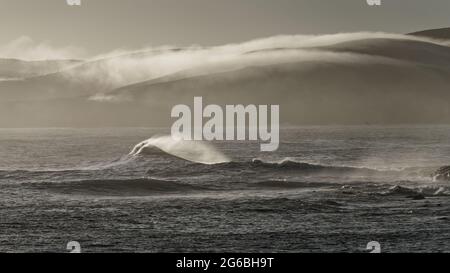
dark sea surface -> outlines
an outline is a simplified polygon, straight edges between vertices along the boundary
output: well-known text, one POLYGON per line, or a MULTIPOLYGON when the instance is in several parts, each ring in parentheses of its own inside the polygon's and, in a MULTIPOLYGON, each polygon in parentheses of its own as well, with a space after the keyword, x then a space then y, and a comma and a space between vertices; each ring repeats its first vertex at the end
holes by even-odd
POLYGON ((130 128, 116 129, 0 129, 0 252, 67 252, 66 246, 69 241, 79 241, 83 252, 334 252, 367 252, 366 246, 369 241, 379 241, 383 252, 450 252, 450 181, 434 181, 433 174, 439 167, 450 165, 450 127, 446 126, 291 127, 281 130, 279 151, 271 153, 260 152, 260 142, 171 143, 167 129, 130 128), (205 158, 224 158, 223 163, 205 164, 205 158), (151 141, 135 146, 152 137, 151 141), (202 163, 195 162, 200 155, 202 163))

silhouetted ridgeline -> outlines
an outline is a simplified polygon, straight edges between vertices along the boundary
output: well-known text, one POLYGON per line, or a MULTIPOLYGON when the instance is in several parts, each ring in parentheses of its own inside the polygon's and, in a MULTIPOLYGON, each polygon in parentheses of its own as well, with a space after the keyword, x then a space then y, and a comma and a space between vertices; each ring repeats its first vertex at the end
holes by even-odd
POLYGON ((441 28, 439 29, 435 29, 422 31, 410 33, 410 35, 420 36, 425 37, 437 39, 443 39, 450 40, 450 28, 441 28))

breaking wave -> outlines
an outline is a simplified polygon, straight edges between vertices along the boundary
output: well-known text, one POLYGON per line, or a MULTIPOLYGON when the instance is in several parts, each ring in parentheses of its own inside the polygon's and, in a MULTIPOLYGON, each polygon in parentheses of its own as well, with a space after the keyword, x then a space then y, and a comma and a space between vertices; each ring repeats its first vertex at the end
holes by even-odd
POLYGON ((269 161, 258 158, 255 158, 250 161, 239 162, 235 161, 225 163, 217 164, 211 167, 227 169, 253 169, 257 170, 278 171, 276 170, 285 171, 293 171, 316 172, 330 171, 333 172, 351 172, 374 173, 379 173, 380 171, 374 169, 354 167, 336 166, 313 164, 294 160, 289 158, 285 158, 279 161, 269 161))
POLYGON ((450 196, 450 190, 448 187, 438 186, 430 186, 414 187, 410 187, 395 185, 390 188, 386 191, 382 192, 381 195, 386 196, 403 196, 408 197, 414 199, 424 199, 425 197, 442 196, 450 196))
POLYGON ((135 146, 130 153, 131 156, 134 156, 146 154, 161 154, 161 152, 174 157, 197 163, 206 164, 216 164, 230 162, 229 158, 210 145, 205 142, 197 141, 188 141, 180 139, 176 139, 170 136, 155 136, 140 143, 135 146))

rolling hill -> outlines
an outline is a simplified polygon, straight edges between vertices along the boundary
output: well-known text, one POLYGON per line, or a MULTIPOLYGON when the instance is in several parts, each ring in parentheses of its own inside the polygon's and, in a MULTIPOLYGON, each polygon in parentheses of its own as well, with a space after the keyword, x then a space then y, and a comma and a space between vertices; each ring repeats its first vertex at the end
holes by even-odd
POLYGON ((440 28, 438 29, 434 29, 416 32, 410 33, 410 35, 426 37, 436 39, 450 40, 450 28, 440 28))

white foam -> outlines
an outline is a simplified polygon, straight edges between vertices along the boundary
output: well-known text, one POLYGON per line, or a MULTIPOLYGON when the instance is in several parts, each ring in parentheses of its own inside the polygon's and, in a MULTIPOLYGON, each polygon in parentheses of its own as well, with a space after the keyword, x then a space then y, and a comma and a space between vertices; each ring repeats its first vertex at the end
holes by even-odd
POLYGON ((149 152, 155 149, 155 148, 167 154, 193 162, 205 164, 214 164, 230 162, 230 159, 211 145, 203 141, 188 141, 180 139, 176 139, 170 136, 155 136, 136 145, 130 153, 130 155, 135 156, 149 152))

